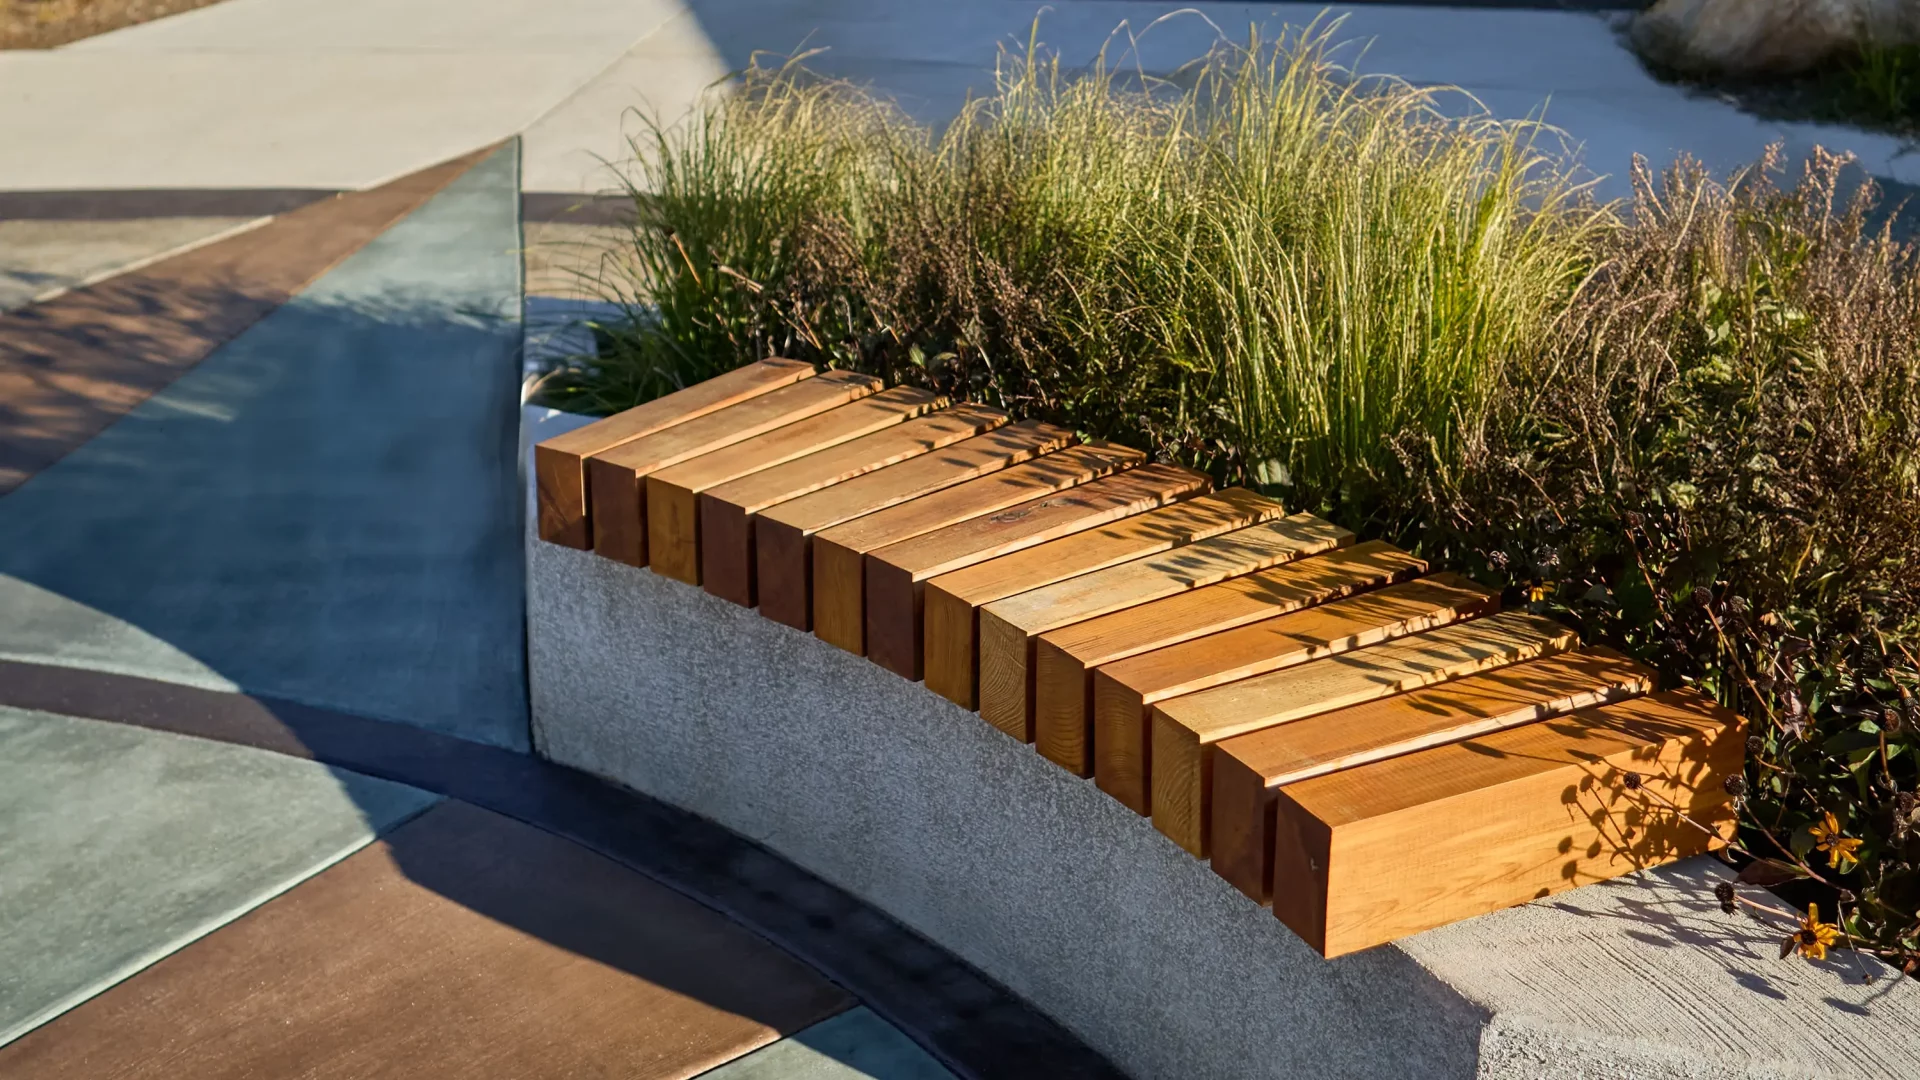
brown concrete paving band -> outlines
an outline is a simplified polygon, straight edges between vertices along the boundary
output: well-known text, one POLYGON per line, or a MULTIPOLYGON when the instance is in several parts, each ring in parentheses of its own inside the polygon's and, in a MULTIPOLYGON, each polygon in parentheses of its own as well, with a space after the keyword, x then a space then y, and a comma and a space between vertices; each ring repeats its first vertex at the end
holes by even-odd
POLYGON ((260 227, 0 317, 0 495, 4 495, 94 436, 388 229, 497 148, 489 146, 373 189, 310 203, 260 227))
POLYGON ((215 691, 84 669, 0 660, 0 704, 121 723, 273 751, 407 784, 489 809, 581 845, 719 912, 819 970, 928 1049, 957 1076, 979 1080, 1016 1075, 1042 1075, 1059 1080, 1116 1080, 1121 1074, 1064 1029, 976 971, 878 910, 735 834, 664 803, 538 758, 413 727, 256 695, 215 691))
POLYGON ((693 1076, 846 1009, 853 999, 799 963, 721 916, 582 847, 485 810, 456 802, 442 805, 297 888, 1 1049, 0 1074, 16 1080, 126 1080, 137 1077, 302 1077, 308 1080, 420 1077, 508 1080, 539 1077, 679 1078, 693 1076))

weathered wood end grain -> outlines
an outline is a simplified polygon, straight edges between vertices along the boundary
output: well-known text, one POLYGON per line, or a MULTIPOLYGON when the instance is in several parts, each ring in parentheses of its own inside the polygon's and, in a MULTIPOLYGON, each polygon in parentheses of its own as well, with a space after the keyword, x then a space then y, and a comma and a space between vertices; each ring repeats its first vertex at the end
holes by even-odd
POLYGON ((1661 693, 1508 729, 1283 786, 1276 798, 1273 911, 1302 939, 1330 958, 1443 925, 1710 850, 1730 839, 1736 817, 1723 781, 1743 770, 1744 721, 1692 690, 1661 693), (1680 819, 1670 806, 1717 831, 1711 835, 1680 819))
POLYGON ((979 695, 981 716, 1002 731, 1025 742, 1033 742, 1032 642, 1040 633, 1240 575, 1344 546, 1353 541, 1351 532, 1308 514, 1299 514, 1237 530, 1039 588, 979 608, 979 695))
POLYGON ((974 404, 960 404, 710 488, 699 495, 701 585, 712 594, 750 608, 758 603, 755 544, 755 520, 760 512, 811 493, 968 439, 1006 424, 1009 418, 1001 411, 974 404))
POLYGON ((587 468, 593 547, 597 554, 640 567, 648 563, 645 479, 654 472, 731 445, 879 391, 879 379, 850 372, 827 372, 703 415, 588 458, 587 468))
POLYGON ((1148 464, 895 543, 869 552, 864 561, 868 657, 886 669, 916 682, 922 677, 924 633, 922 615, 927 580, 981 562, 1025 550, 1111 522, 1122 521, 1211 488, 1210 480, 1203 474, 1174 465, 1148 464))
POLYGON ((590 508, 585 465, 587 459, 620 445, 814 375, 816 370, 810 364, 786 359, 771 359, 748 365, 537 444, 534 451, 539 538, 550 542, 586 550, 591 544, 590 508))
POLYGON ((1071 445, 1075 438, 1070 430, 1036 421, 1020 421, 786 501, 757 513, 754 525, 756 580, 761 615, 803 631, 812 629, 812 537, 820 531, 955 485, 1003 470, 1071 445))
POLYGON ((1578 635, 1549 618, 1507 611, 1167 700, 1153 707, 1151 763, 1149 782, 1152 821, 1155 827, 1198 857, 1207 858, 1211 805, 1211 772, 1215 745, 1222 739, 1574 647, 1578 635))
POLYGON ((783 426, 760 435, 649 474, 645 480, 649 537, 649 566, 655 572, 689 584, 700 585, 700 521, 697 509, 698 495, 710 488, 901 423, 946 404, 944 399, 922 388, 895 387, 783 426))
POLYGON ((1221 741, 1215 751, 1210 849, 1213 870, 1256 901, 1266 902, 1271 896, 1275 792, 1287 784, 1558 715, 1646 694, 1655 688, 1656 674, 1644 666, 1607 648, 1596 647, 1533 660, 1221 741))
POLYGON ((925 591, 923 672, 927 687, 967 709, 978 708, 977 608, 1019 593, 1281 516, 1284 512, 1280 503, 1240 487, 1194 498, 928 579, 925 591))

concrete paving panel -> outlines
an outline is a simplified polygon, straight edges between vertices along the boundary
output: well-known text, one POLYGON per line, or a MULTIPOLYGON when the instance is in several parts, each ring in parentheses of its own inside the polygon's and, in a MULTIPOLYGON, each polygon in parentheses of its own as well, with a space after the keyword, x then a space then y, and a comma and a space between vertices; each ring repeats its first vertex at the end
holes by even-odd
POLYGON ((515 443, 518 420, 519 280, 516 163, 509 149, 480 164, 414 214, 97 437, 0 502, 0 655, 225 688, 232 686, 513 747, 527 745, 515 443))
POLYGON ((567 54, 387 52, 316 52, 308 54, 87 51, 0 52, 0 126, 10 146, 32 147, 34 152, 0 154, 0 190, 171 188, 364 188, 497 141, 521 130, 601 67, 567 54))
POLYGON ((54 221, 0 220, 0 311, 14 310, 57 290, 65 289, 141 264, 191 244, 208 241, 248 223, 250 219, 227 217, 187 217, 144 220, 54 221))
POLYGON ((95 721, 0 707, 0 927, 0 1045, 5 1043, 343 858, 436 800, 420 790, 262 751, 95 721))
POLYGON ((911 1040, 865 1007, 857 1007, 703 1074, 701 1080, 952 1080, 952 1074, 911 1040))

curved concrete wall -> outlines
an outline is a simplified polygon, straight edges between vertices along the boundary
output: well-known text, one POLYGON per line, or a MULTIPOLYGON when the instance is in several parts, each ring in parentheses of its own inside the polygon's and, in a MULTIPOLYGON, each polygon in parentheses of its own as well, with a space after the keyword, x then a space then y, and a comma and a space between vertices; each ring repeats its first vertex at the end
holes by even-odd
POLYGON ((543 754, 710 817, 872 902, 1009 986, 1137 1077, 1462 1077, 1920 1075, 1920 989, 1910 980, 1863 986, 1849 964, 1778 961, 1776 931, 1718 911, 1710 886, 1721 865, 1705 858, 1583 889, 1329 962, 1131 812, 939 696, 829 645, 679 583, 584 553, 530 540, 530 656, 536 748, 543 754))

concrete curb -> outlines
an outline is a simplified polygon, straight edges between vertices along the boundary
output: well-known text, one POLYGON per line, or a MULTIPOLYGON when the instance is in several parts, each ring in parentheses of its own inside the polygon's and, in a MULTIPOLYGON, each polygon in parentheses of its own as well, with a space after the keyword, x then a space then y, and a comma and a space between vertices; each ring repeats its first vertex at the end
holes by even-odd
POLYGON ((1781 931, 1717 911, 1709 886, 1720 864, 1698 859, 1451 926, 1329 963, 1131 812, 950 703, 867 662, 695 589, 584 553, 529 540, 529 653, 536 747, 542 754, 707 816, 882 908, 1015 990, 1134 1076, 1748 1077, 1914 1075, 1920 1067, 1920 986, 1884 977, 1863 987, 1847 962, 1811 965, 1774 959, 1781 931))

